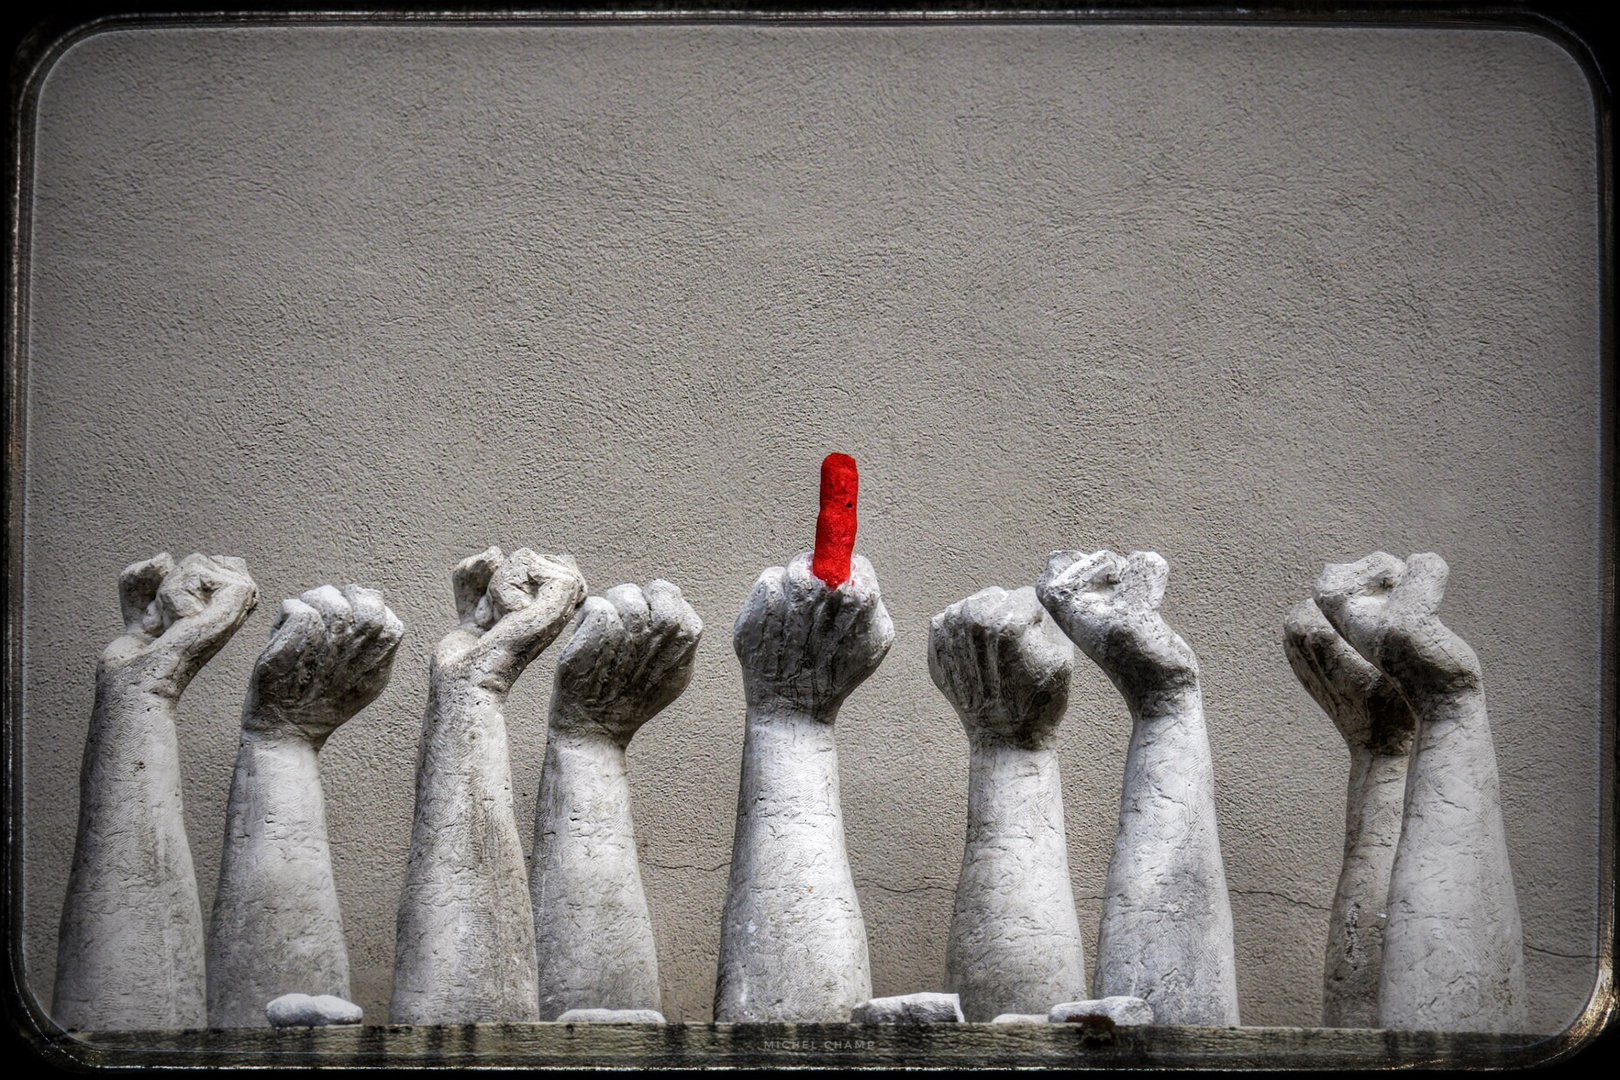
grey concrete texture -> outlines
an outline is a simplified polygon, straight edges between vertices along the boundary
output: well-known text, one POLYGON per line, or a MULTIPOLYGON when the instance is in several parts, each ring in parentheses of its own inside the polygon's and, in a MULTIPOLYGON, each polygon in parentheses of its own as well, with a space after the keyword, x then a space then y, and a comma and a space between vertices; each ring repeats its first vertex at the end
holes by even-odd
POLYGON ((363 1018, 363 1009, 339 996, 326 994, 312 996, 304 993, 288 993, 277 997, 264 1005, 263 1016, 268 1025, 276 1028, 301 1026, 308 1027, 353 1024, 360 1024, 363 1018))
POLYGON ((62 904, 51 1014, 66 1029, 198 1028, 207 1022, 204 929, 182 802, 183 782, 175 721, 179 699, 195 676, 237 631, 257 604, 257 589, 240 558, 192 553, 177 564, 167 552, 127 566, 119 576, 118 591, 125 628, 101 653, 96 666, 95 699, 79 777, 79 814, 68 884, 62 904))
POLYGON ((868 939, 846 849, 835 725, 842 705, 880 666, 896 636, 870 561, 854 554, 847 579, 833 589, 812 572, 812 551, 806 550, 781 566, 766 567, 749 593, 733 627, 733 645, 742 670, 747 706, 732 854, 723 906, 714 1002, 716 1022, 843 1022, 872 992, 868 939))
POLYGON ((586 598, 587 584, 570 555, 541 555, 525 547, 507 555, 493 546, 456 564, 453 579, 459 624, 440 639, 431 659, 428 695, 417 759, 414 816, 409 857, 398 909, 390 1020, 394 1024, 452 1024, 540 1021, 533 913, 522 842, 515 814, 506 707, 511 689, 532 662, 568 624, 586 598))
POLYGON ((646 1009, 579 1008, 566 1010, 555 1018, 558 1023, 639 1023, 662 1024, 667 1022, 663 1015, 656 1010, 646 1009))
POLYGON ((849 1022, 857 1024, 883 1024, 961 1023, 966 1022, 959 996, 955 993, 922 992, 911 994, 869 999, 854 1006, 850 1011, 849 1022))
MULTIPOLYGON (((429 658, 452 607, 448 568, 494 541, 573 553, 588 582, 672 580, 709 626, 727 626, 759 572, 810 545, 821 457, 843 450, 862 468, 859 551, 876 567, 896 631, 889 657, 839 713, 844 828, 878 996, 939 987, 964 831, 969 749, 925 665, 929 617, 988 584, 1032 584, 1054 548, 1154 549, 1174 568, 1162 613, 1198 654, 1244 1023, 1315 1025, 1322 1012, 1322 953, 1342 857, 1347 750, 1277 647, 1283 620, 1323 566, 1375 551, 1440 551, 1452 567, 1443 616, 1487 671, 1506 837, 1520 894, 1530 1026, 1561 1029, 1582 1009, 1596 974, 1600 666, 1598 166, 1591 88, 1560 46, 1528 33, 1256 27, 626 25, 583 27, 300 27, 120 31, 90 37, 60 57, 42 90, 29 223, 22 707, 25 980, 48 1002, 98 653, 120 626, 107 583, 156 550, 238 554, 270 598, 338 580, 378 589, 407 627, 387 690, 321 750, 327 822, 356 1004, 386 1016, 429 658)), ((628 776, 667 1017, 709 1018, 743 739, 742 674, 725 633, 701 642, 690 687, 628 747, 628 776)), ((1077 663, 1058 734, 1069 859, 1086 953, 1093 956, 1131 723, 1106 675, 1077 663)), ((197 677, 176 709, 185 816, 204 911, 214 898, 242 696, 271 619, 260 611, 197 677)), ((507 700, 516 819, 533 820, 556 650, 538 659, 507 700)))
POLYGON ((1106 1016, 1117 1025, 1146 1025, 1154 1023, 1155 1015, 1153 1007, 1143 998, 1126 995, 1116 995, 1107 997, 1056 1004, 1048 1011, 1047 1020, 1053 1023, 1077 1022, 1092 1016, 1106 1016))
POLYGON ((1396 683, 1366 660, 1332 626, 1313 600, 1307 597, 1290 612, 1283 628, 1283 649, 1296 676, 1344 737, 1351 759, 1346 795, 1344 860, 1334 898, 1325 952, 1322 1026, 1327 1027, 1379 1027, 1383 947, 1391 871, 1401 830, 1409 756, 1416 718, 1396 683))

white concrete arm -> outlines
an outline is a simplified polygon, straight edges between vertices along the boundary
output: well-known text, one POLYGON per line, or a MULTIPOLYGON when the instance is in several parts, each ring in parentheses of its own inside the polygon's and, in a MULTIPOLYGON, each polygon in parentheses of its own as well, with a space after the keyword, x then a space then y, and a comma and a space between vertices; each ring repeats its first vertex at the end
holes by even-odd
POLYGON ((641 881, 631 809, 625 749, 637 730, 674 700, 690 681, 703 624, 675 585, 658 579, 643 587, 625 584, 584 602, 559 657, 551 706, 548 740, 536 808, 534 853, 531 877, 541 1020, 579 1009, 660 1010, 661 998, 653 930, 641 881))
POLYGON ((340 590, 326 585, 284 601, 269 642, 257 661, 243 711, 241 741, 229 798, 219 884, 208 936, 208 1014, 211 1027, 265 1027, 267 1003, 292 992, 349 998, 348 960, 331 864, 318 753, 332 732, 372 702, 386 686, 404 627, 376 591, 351 584, 340 590))
POLYGON ((992 586, 950 606, 931 620, 928 653, 929 674, 957 712, 970 743, 970 765, 967 832, 947 951, 947 989, 959 994, 966 1019, 980 1023, 1009 1012, 1032 1013, 1085 994, 1084 959, 1070 876, 1059 768, 1052 742, 1066 709, 1074 648, 1048 616, 1030 586, 1010 592, 992 586))
POLYGON ((78 831, 60 926, 52 1015, 64 1028, 126 1030, 200 1027, 206 1025, 204 933, 193 864, 184 825, 175 708, 187 685, 242 624, 257 602, 257 590, 241 559, 191 554, 177 564, 166 552, 124 569, 119 588, 126 631, 107 646, 98 664, 95 702, 81 770, 78 831))
POLYGON ((1119 829, 1108 873, 1093 992, 1096 997, 1133 996, 1148 1000, 1159 1023, 1237 1025, 1238 1019, 1232 922, 1216 826, 1213 763, 1204 721, 1197 660, 1188 644, 1166 624, 1158 609, 1167 584, 1168 566, 1157 553, 1054 552, 1036 589, 1043 604, 1069 636, 1112 680, 1123 696, 1134 722, 1122 788, 1119 829))

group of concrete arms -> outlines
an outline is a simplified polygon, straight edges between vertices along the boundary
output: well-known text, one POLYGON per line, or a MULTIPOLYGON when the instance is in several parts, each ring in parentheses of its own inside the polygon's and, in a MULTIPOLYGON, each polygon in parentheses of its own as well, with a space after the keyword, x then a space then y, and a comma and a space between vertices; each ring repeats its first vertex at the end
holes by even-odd
MULTIPOLYGON (((572 559, 492 548, 455 567, 458 624, 435 649, 422 736, 410 857, 398 915, 392 1022, 550 1021, 582 1009, 659 1018, 658 963, 636 853, 624 751, 635 733, 687 687, 703 624, 675 586, 660 580, 591 597, 572 559), (528 868, 516 825, 503 709, 514 680, 563 631, 528 868)), ((216 901, 205 931, 183 821, 173 712, 185 685, 247 619, 258 593, 241 560, 197 555, 131 565, 120 582, 126 629, 103 653, 82 777, 79 833, 62 920, 52 1016, 66 1028, 129 1029, 264 1026, 267 1004, 290 992, 346 1000, 349 968, 327 842, 317 754, 329 735, 381 693, 404 627, 373 589, 324 587, 284 601, 247 692, 216 901)), ((960 717, 971 748, 967 834, 947 952, 946 980, 968 1020, 1044 1016, 1052 1005, 1087 997, 1054 745, 1077 645, 1117 686, 1133 722, 1091 990, 1096 998, 1140 998, 1158 1023, 1238 1024, 1232 924, 1215 821, 1214 774, 1194 652, 1158 613, 1169 571, 1156 553, 1056 552, 1035 588, 981 590, 932 619, 928 669, 960 717)), ((1436 616, 1446 569, 1436 555, 1401 562, 1383 554, 1323 571, 1313 597, 1289 616, 1284 643, 1299 678, 1344 733, 1353 753, 1345 857, 1331 924, 1324 1024, 1454 1030, 1518 1030, 1525 1017, 1519 930, 1477 658, 1436 616)), ((866 937, 845 848, 833 727, 840 705, 881 663, 894 636, 870 563, 857 555, 848 582, 828 589, 804 555, 760 575, 733 627, 747 704, 734 848, 723 915, 714 1014, 717 1021, 845 1021, 872 996, 866 937)))

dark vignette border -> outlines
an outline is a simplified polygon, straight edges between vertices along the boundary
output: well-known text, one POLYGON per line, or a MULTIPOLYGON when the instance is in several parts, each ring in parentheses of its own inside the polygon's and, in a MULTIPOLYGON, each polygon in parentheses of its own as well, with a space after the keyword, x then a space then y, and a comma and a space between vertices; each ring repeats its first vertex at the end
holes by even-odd
POLYGON ((1031 1066, 1097 1068, 1521 1068, 1600 1060, 1616 1047, 1620 999, 1615 977, 1617 831, 1615 818, 1620 772, 1616 727, 1620 630, 1617 568, 1613 78, 1614 46, 1602 14, 1576 3, 1327 2, 1133 3, 1088 7, 1036 2, 930 4, 900 0, 876 8, 652 2, 508 8, 413 4, 369 8, 340 4, 294 10, 220 8, 184 2, 151 9, 102 0, 10 15, 4 40, 10 48, 6 158, 6 238, 3 415, 5 453, 0 472, 5 509, 3 528, 5 619, 0 628, 5 660, 0 745, 5 887, 0 893, 7 962, 0 984, 10 1047, 57 1068, 274 1066, 445 1067, 1031 1066), (35 121, 40 89, 57 58, 86 37, 119 29, 169 26, 450 25, 491 21, 527 25, 749 22, 772 24, 1104 23, 1410 27, 1529 31, 1549 39, 1568 52, 1587 76, 1596 116, 1600 245, 1600 552, 1602 575, 1600 722, 1599 972, 1587 1006, 1570 1028, 1550 1038, 1295 1028, 1154 1028, 1101 1031, 1081 1025, 1019 1031, 976 1025, 885 1026, 676 1024, 658 1030, 610 1025, 580 1031, 572 1025, 375 1026, 282 1033, 201 1031, 96 1035, 93 1042, 63 1032, 34 998, 21 967, 22 822, 18 813, 24 782, 20 752, 23 506, 26 434, 27 271, 30 260, 35 121))

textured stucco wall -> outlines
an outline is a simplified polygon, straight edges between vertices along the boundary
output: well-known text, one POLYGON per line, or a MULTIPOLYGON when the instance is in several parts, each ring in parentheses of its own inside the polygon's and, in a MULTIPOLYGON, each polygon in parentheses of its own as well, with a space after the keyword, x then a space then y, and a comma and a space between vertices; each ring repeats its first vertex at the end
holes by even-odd
MULTIPOLYGON (((924 664, 928 617, 981 586, 1030 584, 1054 547, 1156 548, 1173 568, 1165 612, 1201 657, 1246 1023, 1314 1024, 1342 829, 1346 750, 1286 665, 1279 626, 1325 560, 1436 549, 1453 567, 1443 617, 1479 651, 1487 677, 1537 1028, 1561 1028, 1585 1002, 1595 971, 1598 744, 1598 235, 1594 117, 1584 76, 1559 46, 1525 33, 1340 29, 1032 26, 795 27, 646 25, 584 27, 180 29, 108 33, 80 42, 57 62, 41 96, 29 289, 24 722, 27 981, 48 1001, 96 653, 117 630, 117 571, 159 549, 243 555, 262 589, 262 608, 191 687, 180 708, 187 816, 205 911, 212 900, 242 691, 279 599, 324 581, 379 586, 408 627, 390 688, 323 752, 334 858, 360 1004, 384 1018, 429 650, 452 620, 450 566, 491 542, 573 552, 594 590, 662 575, 680 584, 708 626, 691 689, 631 745, 632 790, 670 1017, 708 1018, 743 730, 730 624, 756 573, 810 544, 821 455, 852 452, 864 474, 860 549, 875 564, 898 633, 890 656, 839 719, 846 827, 880 995, 939 988, 965 814, 966 744, 924 664)), ((1072 867, 1090 961, 1129 725, 1113 688, 1082 659, 1061 741, 1072 867)), ((552 668, 544 657, 517 685, 510 714, 520 821, 530 828, 552 668)))

